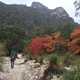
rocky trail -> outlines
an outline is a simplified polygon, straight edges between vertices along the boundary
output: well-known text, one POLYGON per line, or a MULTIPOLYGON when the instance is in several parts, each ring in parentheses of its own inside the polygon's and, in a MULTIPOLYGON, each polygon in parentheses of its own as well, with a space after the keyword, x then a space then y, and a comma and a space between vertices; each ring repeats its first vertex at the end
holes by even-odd
POLYGON ((19 64, 21 63, 25 60, 23 59, 16 59, 15 64, 13 69, 11 69, 10 59, 9 58, 5 58, 5 62, 3 66, 3 70, 5 74, 6 74, 8 79, 11 80, 9 79, 14 80, 24 80, 22 79, 24 75, 23 75, 25 71, 26 65, 24 64, 19 64))
MULTIPOLYGON (((16 59, 15 64, 13 69, 11 69, 10 60, 8 57, 3 58, 5 59, 3 65, 3 72, 0 72, 0 80, 40 80, 40 79, 43 75, 44 71, 47 69, 48 65, 47 62, 45 65, 45 63, 42 65, 39 64, 41 63, 35 63, 35 60, 30 60, 25 63, 22 62, 24 62, 24 58, 18 59, 16 59)), ((61 80, 61 79, 56 77, 55 75, 53 78, 53 79, 50 80, 61 80)))
MULTIPOLYGON (((5 63, 4 61, 3 65, 4 63, 3 67, 3 71, 5 76, 7 77, 6 80, 39 80, 40 77, 43 76, 43 73, 46 68, 46 65, 39 66, 41 65, 38 63, 34 63, 35 61, 36 60, 28 61, 24 64, 21 64, 24 62, 24 58, 18 59, 16 59, 15 64, 13 69, 11 69, 10 60, 7 56, 5 59, 5 63)), ((6 79, 1 79, 4 80, 6 79)), ((0 76, 1 76, 1 75, 0 74, 0 76)))

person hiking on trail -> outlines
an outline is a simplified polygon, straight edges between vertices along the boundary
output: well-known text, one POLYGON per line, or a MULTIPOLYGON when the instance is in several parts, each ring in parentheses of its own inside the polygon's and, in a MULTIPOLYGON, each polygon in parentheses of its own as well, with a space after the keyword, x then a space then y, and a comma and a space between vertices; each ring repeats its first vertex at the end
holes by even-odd
POLYGON ((9 52, 10 56, 11 66, 11 68, 14 68, 14 63, 16 59, 18 51, 19 51, 19 43, 18 39, 13 40, 10 44, 10 54, 9 52))
POLYGON ((14 63, 16 59, 17 53, 14 47, 11 51, 10 58, 11 64, 11 68, 14 68, 14 63))

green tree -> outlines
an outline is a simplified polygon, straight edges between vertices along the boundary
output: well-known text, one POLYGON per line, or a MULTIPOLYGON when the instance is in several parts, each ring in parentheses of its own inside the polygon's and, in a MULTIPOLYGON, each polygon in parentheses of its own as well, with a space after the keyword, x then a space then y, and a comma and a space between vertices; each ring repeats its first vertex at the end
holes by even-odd
POLYGON ((7 45, 6 46, 7 50, 8 48, 9 43, 10 43, 14 42, 12 41, 18 39, 18 42, 20 46, 19 45, 20 49, 23 49, 25 44, 26 44, 25 41, 26 43, 25 39, 26 35, 25 34, 25 30, 22 28, 15 25, 2 25, 4 26, 0 26, 0 41, 6 42, 7 45))

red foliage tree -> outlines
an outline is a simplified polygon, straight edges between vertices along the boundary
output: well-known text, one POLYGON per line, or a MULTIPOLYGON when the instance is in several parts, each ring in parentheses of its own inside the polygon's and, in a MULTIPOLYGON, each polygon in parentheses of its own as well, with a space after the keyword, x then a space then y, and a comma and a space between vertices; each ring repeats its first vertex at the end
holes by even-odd
POLYGON ((68 42, 68 46, 69 50, 73 52, 75 54, 80 54, 80 27, 78 27, 71 33, 70 37, 70 41, 68 42))
POLYGON ((56 42, 57 43, 59 43, 63 45, 64 41, 63 37, 60 36, 62 35, 58 32, 56 33, 54 33, 50 35, 46 35, 41 37, 37 37, 33 38, 31 42, 28 47, 28 50, 31 51, 32 55, 39 55, 43 53, 45 51, 49 53, 53 52, 55 49, 56 42))
POLYGON ((28 51, 30 51, 33 56, 39 55, 43 53, 45 51, 49 53, 53 52, 56 48, 55 45, 58 44, 62 46, 70 51, 71 51, 75 54, 80 54, 80 27, 77 28, 71 33, 70 38, 65 40, 63 36, 62 37, 60 32, 53 33, 50 35, 45 35, 40 37, 40 36, 33 38, 31 42, 28 46, 28 51))
POLYGON ((42 39, 40 37, 36 37, 35 39, 34 37, 28 47, 28 50, 33 54, 31 55, 36 56, 39 55, 42 51, 42 47, 43 49, 42 44, 42 39))

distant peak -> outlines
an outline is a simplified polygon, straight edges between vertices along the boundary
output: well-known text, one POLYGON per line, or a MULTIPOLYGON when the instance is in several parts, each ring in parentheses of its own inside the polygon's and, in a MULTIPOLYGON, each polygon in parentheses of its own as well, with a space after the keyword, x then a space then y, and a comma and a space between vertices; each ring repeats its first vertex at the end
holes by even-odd
POLYGON ((59 17, 64 17, 69 16, 63 7, 59 7, 55 8, 53 11, 52 9, 51 15, 55 15, 54 14, 58 16, 59 17))
POLYGON ((66 10, 62 7, 58 7, 55 9, 54 10, 60 11, 64 11, 66 10))
POLYGON ((39 2, 33 2, 31 6, 31 7, 36 8, 46 8, 44 9, 48 8, 39 2))

